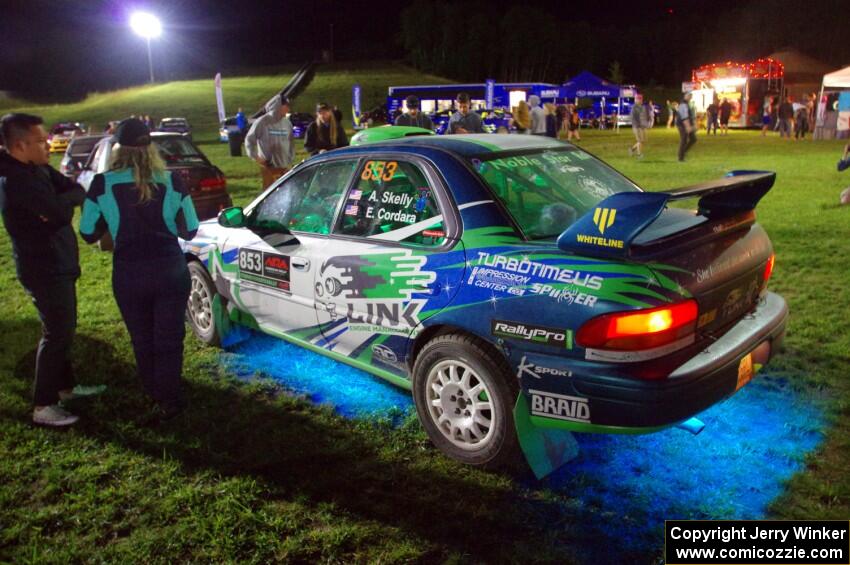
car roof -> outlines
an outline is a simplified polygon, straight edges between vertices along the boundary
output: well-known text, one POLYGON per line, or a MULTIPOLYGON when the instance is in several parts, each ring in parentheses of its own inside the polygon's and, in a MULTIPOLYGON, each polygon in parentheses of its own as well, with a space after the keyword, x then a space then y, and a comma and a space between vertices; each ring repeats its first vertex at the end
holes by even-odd
POLYGON ((360 152, 372 148, 377 150, 398 149, 406 151, 410 151, 418 147, 431 147, 445 150, 463 157, 480 156, 489 153, 507 151, 517 151, 531 149, 558 149, 569 145, 546 136, 541 136, 517 134, 464 134, 455 135, 414 136, 360 145, 348 150, 360 152))
POLYGON ((189 121, 185 118, 181 117, 167 117, 161 119, 161 122, 174 121, 181 121, 185 122, 189 121))

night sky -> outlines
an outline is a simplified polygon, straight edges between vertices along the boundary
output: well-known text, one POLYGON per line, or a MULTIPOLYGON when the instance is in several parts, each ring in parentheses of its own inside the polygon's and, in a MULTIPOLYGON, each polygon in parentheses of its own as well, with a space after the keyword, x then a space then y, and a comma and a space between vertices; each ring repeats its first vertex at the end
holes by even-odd
MULTIPOLYGON (((83 96, 87 91, 108 89, 145 82, 148 74, 144 40, 134 35, 127 24, 130 12, 141 9, 158 14, 164 25, 163 37, 153 42, 157 79, 208 77, 217 71, 243 73, 283 64, 300 63, 331 47, 331 24, 336 60, 403 59, 398 33, 399 13, 407 4, 401 2, 242 0, 231 1, 191 0, 0 0, 2 11, 0 18, 0 90, 12 90, 43 100, 59 100, 83 96)), ((720 20, 745 1, 649 0, 626 3, 604 0, 553 2, 544 11, 567 24, 585 21, 594 26, 625 31, 636 26, 650 26, 670 20, 697 27, 693 33, 698 34, 701 20, 707 25, 720 20)), ((775 13, 790 7, 789 18, 801 10, 811 10, 812 2, 760 1, 761 5, 775 13)), ((648 76, 650 71, 633 65, 629 72, 631 80, 669 82, 672 77, 648 76)), ((484 3, 487 12, 499 13, 518 2, 496 0, 484 3)), ((817 38, 814 20, 802 18, 800 37, 817 38)), ((840 12, 850 13, 846 1, 820 0, 845 9, 840 12)), ((716 49, 724 56, 735 50, 727 42, 716 49)), ((845 40, 834 59, 840 64, 847 49, 845 40)), ((469 18, 492 16, 477 9, 471 9, 469 18)), ((616 56, 616 49, 629 50, 630 45, 606 46, 616 56)), ((846 30, 846 23, 826 21, 817 24, 839 26, 846 30)), ((815 44, 816 56, 831 51, 815 44)), ((787 44, 794 45, 795 37, 790 36, 787 44)))

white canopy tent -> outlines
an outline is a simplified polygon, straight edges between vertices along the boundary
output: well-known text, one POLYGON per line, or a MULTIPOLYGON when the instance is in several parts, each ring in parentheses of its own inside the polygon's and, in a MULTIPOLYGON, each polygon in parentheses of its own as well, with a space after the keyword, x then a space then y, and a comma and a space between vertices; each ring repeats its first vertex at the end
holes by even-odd
POLYGON ((836 125, 833 125, 832 120, 827 120, 827 103, 828 97, 824 94, 830 91, 839 91, 845 89, 850 89, 850 66, 824 75, 818 101, 815 134, 815 139, 824 138, 829 139, 835 137, 836 125))

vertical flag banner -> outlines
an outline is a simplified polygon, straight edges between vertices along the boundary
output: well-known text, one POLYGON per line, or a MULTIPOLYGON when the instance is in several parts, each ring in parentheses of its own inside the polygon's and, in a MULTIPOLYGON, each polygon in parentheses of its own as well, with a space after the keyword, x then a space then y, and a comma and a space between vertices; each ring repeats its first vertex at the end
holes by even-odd
POLYGON ((224 122, 226 117, 221 83, 221 73, 217 73, 214 80, 216 97, 217 107, 219 122, 224 122))
POLYGON ((492 109, 494 106, 494 101, 495 79, 487 79, 485 82, 485 101, 486 109, 492 109))
POLYGON ((361 127, 360 121, 361 115, 361 88, 359 84, 354 84, 352 87, 352 119, 355 129, 360 129, 361 127))

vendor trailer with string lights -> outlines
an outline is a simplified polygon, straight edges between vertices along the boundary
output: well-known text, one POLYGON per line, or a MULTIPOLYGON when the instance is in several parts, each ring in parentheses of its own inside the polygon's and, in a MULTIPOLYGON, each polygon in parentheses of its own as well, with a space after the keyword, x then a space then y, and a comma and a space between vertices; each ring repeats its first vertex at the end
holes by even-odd
POLYGON ((698 113, 704 113, 713 100, 720 104, 724 98, 732 104, 732 111, 728 126, 733 128, 761 127, 763 111, 766 98, 782 96, 784 88, 784 66, 780 61, 770 58, 760 58, 753 62, 743 63, 729 61, 709 64, 693 69, 690 83, 683 83, 683 91, 693 91, 693 99, 698 113))

